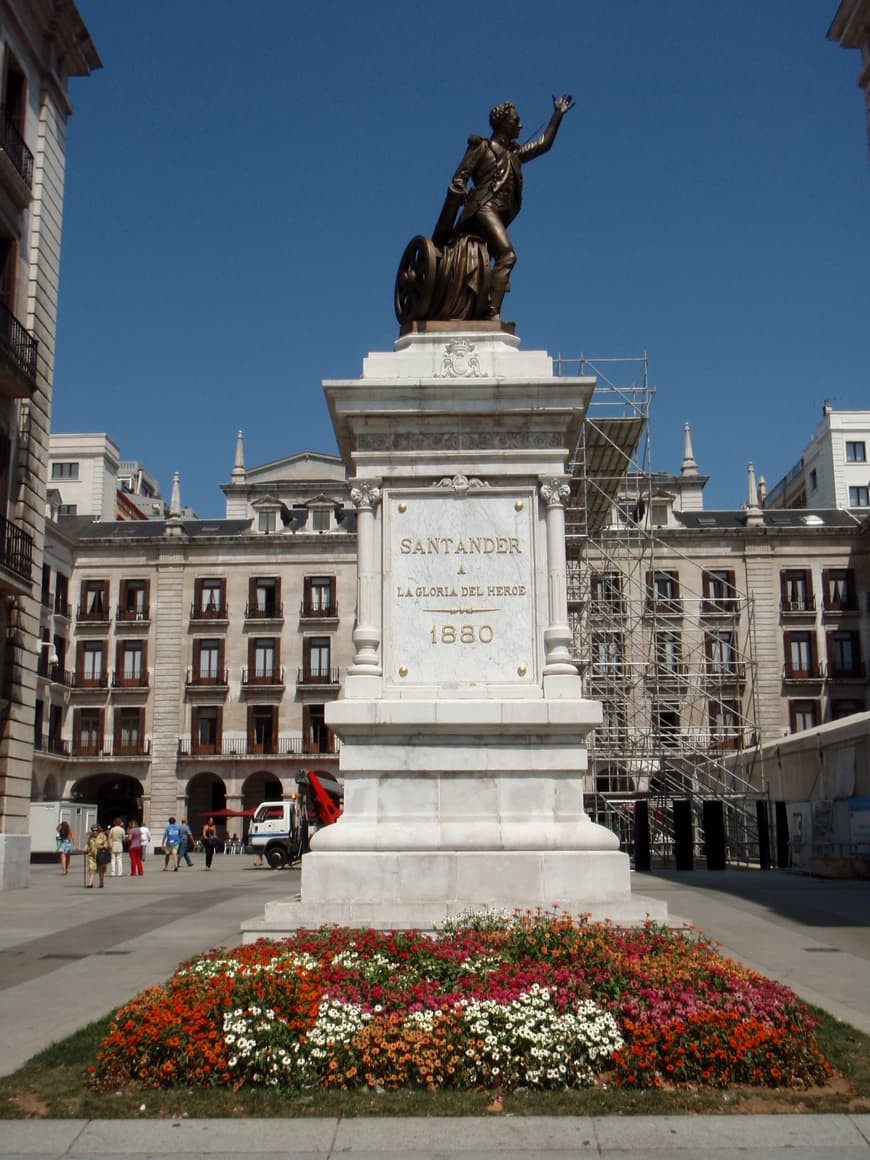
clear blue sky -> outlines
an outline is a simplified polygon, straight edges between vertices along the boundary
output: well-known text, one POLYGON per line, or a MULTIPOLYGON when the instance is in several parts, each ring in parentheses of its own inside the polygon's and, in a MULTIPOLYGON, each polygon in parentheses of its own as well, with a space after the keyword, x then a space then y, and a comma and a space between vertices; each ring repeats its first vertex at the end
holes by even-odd
POLYGON ((156 475, 167 498, 173 470, 181 471, 182 499, 202 516, 222 515, 238 427, 244 429, 248 467, 305 449, 336 451, 320 380, 358 376, 368 350, 389 350, 398 333, 391 305, 395 268, 410 236, 431 231, 469 132, 485 132, 489 106, 507 98, 518 104, 528 136, 550 115, 552 93, 572 92, 577 99, 552 152, 527 167, 523 213, 511 229, 519 259, 503 315, 515 319, 523 347, 568 356, 648 356, 653 387, 652 466, 678 471, 684 421, 690 421, 699 468, 709 475, 707 507, 736 507, 744 500, 748 459, 772 486, 812 436, 826 398, 838 409, 870 407, 870 180, 857 55, 825 40, 838 0, 574 0, 558 4, 327 0, 306 4, 275 0, 77 0, 106 67, 72 84, 53 431, 105 431, 156 475))

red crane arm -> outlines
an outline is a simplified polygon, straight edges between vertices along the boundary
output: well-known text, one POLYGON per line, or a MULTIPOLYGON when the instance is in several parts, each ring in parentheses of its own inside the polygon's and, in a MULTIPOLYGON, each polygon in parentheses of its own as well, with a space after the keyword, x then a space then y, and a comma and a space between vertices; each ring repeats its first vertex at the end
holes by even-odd
POLYGON ((324 788, 314 771, 308 770, 307 774, 308 782, 313 793, 318 814, 324 826, 335 822, 341 815, 342 811, 333 801, 324 788))

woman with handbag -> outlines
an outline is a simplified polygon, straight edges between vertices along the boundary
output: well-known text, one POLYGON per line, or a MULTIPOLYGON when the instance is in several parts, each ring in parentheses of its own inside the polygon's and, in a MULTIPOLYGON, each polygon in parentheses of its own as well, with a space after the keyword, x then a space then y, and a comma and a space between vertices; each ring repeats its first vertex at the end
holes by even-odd
POLYGON ((111 860, 111 853, 109 841, 101 826, 94 823, 87 841, 86 848, 88 878, 86 888, 93 888, 95 874, 99 880, 99 888, 103 887, 107 867, 111 860))
POLYGON ((209 817, 207 821, 202 828, 202 838, 205 855, 205 869, 210 871, 212 864, 214 853, 217 843, 217 831, 213 817, 209 817))

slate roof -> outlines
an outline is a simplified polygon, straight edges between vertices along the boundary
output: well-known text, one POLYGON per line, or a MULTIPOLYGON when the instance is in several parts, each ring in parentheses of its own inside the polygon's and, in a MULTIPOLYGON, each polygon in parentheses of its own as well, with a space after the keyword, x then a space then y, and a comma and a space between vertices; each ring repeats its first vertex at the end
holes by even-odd
MULTIPOLYGON (((60 516, 58 520, 58 529, 72 540, 95 540, 109 541, 162 539, 168 520, 96 521, 91 516, 60 516)), ((192 540, 216 536, 238 536, 250 531, 253 521, 249 519, 204 519, 200 520, 181 520, 181 525, 187 537, 192 540)))
MULTIPOLYGON (((804 529, 812 527, 843 528, 857 528, 861 522, 848 511, 836 509, 815 510, 803 509, 773 509, 761 511, 762 525, 766 528, 777 528, 804 529)), ((731 511, 673 511, 674 518, 681 527, 696 530, 746 528, 746 510, 739 509, 731 511)))

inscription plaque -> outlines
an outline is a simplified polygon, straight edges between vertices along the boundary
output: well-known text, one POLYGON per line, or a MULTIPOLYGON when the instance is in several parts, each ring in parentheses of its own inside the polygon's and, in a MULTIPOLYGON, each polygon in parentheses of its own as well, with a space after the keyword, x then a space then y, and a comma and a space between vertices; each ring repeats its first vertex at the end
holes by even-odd
POLYGON ((528 683, 535 677, 534 594, 533 492, 514 488, 508 491, 453 495, 434 492, 392 492, 386 500, 385 571, 385 660, 388 676, 401 685, 432 684, 528 683))

